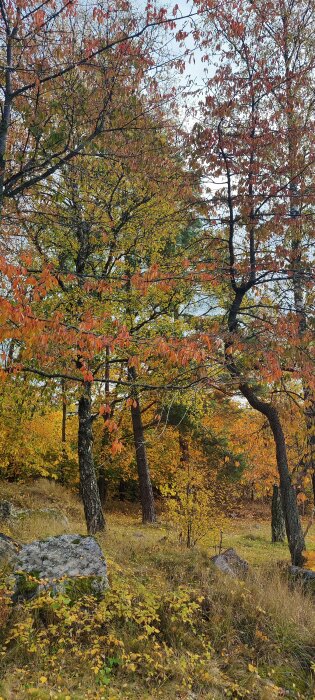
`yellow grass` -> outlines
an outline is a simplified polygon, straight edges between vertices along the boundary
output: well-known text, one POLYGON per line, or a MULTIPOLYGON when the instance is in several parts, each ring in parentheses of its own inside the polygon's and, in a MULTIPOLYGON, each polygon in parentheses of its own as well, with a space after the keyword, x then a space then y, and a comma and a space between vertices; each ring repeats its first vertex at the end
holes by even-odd
MULTIPOLYGON (((69 652, 56 664, 51 649, 46 656, 26 652, 22 644, 12 642, 2 656, 1 667, 0 696, 5 700, 28 698, 70 700, 137 700, 223 700, 227 698, 261 700, 288 697, 298 700, 313 700, 315 696, 311 669, 314 658, 315 638, 315 607, 311 595, 303 593, 299 586, 289 587, 284 571, 288 556, 287 546, 270 544, 270 528, 267 521, 235 518, 227 522, 223 535, 223 548, 233 547, 249 561, 251 571, 245 582, 230 579, 214 571, 209 558, 215 553, 212 532, 196 549, 189 551, 179 545, 170 527, 164 522, 149 527, 141 525, 138 513, 109 512, 107 531, 99 536, 98 540, 109 563, 111 593, 124 596, 139 614, 139 606, 159 606, 159 632, 140 643, 133 622, 117 614, 112 623, 112 632, 124 646, 129 662, 111 671, 109 685, 103 685, 86 662, 83 649, 82 663, 69 652), (186 591, 195 607, 193 628, 186 619, 186 604, 181 602, 171 622, 169 600, 181 600, 186 591), (150 675, 146 666, 158 664, 157 642, 166 648, 162 664, 165 668, 150 675), (129 657, 138 653, 141 659, 134 669, 129 657), (204 650, 207 643, 210 650, 208 657, 204 650), (146 662, 145 654, 150 656, 153 662, 146 662)), ((69 519, 69 532, 85 533, 82 508, 77 495, 59 485, 41 480, 30 485, 2 484, 1 498, 9 498, 22 508, 59 508, 69 519)), ((23 542, 59 533, 63 530, 58 521, 37 515, 20 521, 1 530, 23 542)), ((23 605, 19 611, 14 611, 8 626, 1 631, 3 643, 13 625, 29 618, 23 605)), ((36 620, 33 634, 45 634, 45 620, 36 620)), ((95 643, 92 629, 87 631, 86 649, 95 643)), ((311 530, 308 539, 311 547, 315 547, 315 537, 311 530)))

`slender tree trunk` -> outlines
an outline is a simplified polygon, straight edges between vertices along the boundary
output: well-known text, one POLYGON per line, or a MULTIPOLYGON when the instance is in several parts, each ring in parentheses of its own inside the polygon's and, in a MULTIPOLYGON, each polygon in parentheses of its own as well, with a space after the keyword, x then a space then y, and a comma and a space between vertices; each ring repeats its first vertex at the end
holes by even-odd
POLYGON ((61 437, 62 445, 65 446, 66 442, 66 427, 67 409, 66 398, 64 392, 64 387, 63 385, 62 400, 62 433, 61 437))
POLYGON ((299 463, 300 469, 298 476, 299 483, 302 489, 302 483, 305 476, 308 475, 311 479, 313 494, 313 501, 315 506, 315 395, 313 389, 303 382, 303 398, 304 402, 303 411, 305 424, 306 442, 306 449, 303 454, 303 456, 299 463))
POLYGON ((189 461, 189 454, 188 441, 184 435, 182 431, 179 431, 179 446, 181 455, 180 460, 183 466, 187 465, 189 461))
POLYGON ((98 487, 101 504, 104 509, 105 506, 107 497, 108 487, 108 481, 106 478, 105 473, 103 468, 101 468, 98 479, 97 483, 98 487))
POLYGON ((121 502, 125 501, 126 497, 126 482, 122 479, 120 479, 119 482, 118 489, 119 499, 121 502))
POLYGON ((62 454, 62 458, 60 474, 60 481, 63 485, 65 482, 65 466, 67 458, 66 447, 66 427, 67 411, 67 407, 65 387, 65 381, 63 378, 61 381, 62 403, 62 417, 61 432, 62 454))
MULTIPOLYGON (((186 494, 187 512, 189 513, 189 509, 188 506, 189 502, 191 485, 190 482, 190 465, 189 448, 188 441, 184 434, 183 430, 179 429, 179 446, 181 455, 180 460, 183 468, 187 470, 187 479, 186 494)), ((187 522, 186 541, 186 547, 190 549, 193 545, 192 536, 192 530, 193 524, 191 518, 189 514, 187 522)))
POLYGON ((282 504, 285 520, 286 531, 291 557, 292 563, 299 566, 303 564, 303 551, 305 548, 305 543, 298 509, 296 493, 295 489, 292 484, 288 465, 285 438, 279 417, 276 408, 270 404, 258 399, 252 389, 246 384, 240 384, 240 389, 242 393, 247 399, 251 406, 267 417, 270 426, 273 433, 276 449, 276 454, 277 464, 280 480, 280 484, 282 504))
MULTIPOLYGON (((239 389, 252 407, 266 417, 268 421, 273 434, 276 450, 276 455, 277 465, 280 481, 281 496, 287 536, 292 563, 298 566, 304 564, 303 552, 305 548, 305 542, 299 514, 296 493, 295 489, 292 484, 288 464, 285 438, 280 419, 276 408, 271 404, 259 399, 251 387, 245 382, 241 382, 240 372, 236 366, 232 355, 230 351, 233 343, 231 342, 226 344, 226 356, 228 369, 232 377, 239 380, 239 389)), ((230 333, 234 333, 237 327, 237 317, 242 301, 248 287, 237 288, 233 282, 235 293, 234 300, 231 306, 228 319, 228 325, 230 333)))
POLYGON ((91 406, 91 382, 85 382, 84 391, 79 399, 78 416, 79 420, 78 441, 79 466, 80 474, 80 489, 83 502, 88 533, 92 534, 105 529, 105 521, 102 509, 94 466, 92 447, 93 447, 92 421, 91 406))
POLYGON ((7 25, 6 38, 6 61, 4 87, 4 103, 1 115, 0 126, 0 219, 2 215, 6 163, 6 157, 8 134, 11 119, 12 103, 13 96, 12 93, 12 76, 13 54, 13 44, 17 34, 18 28, 16 24, 11 31, 7 25))
POLYGON ((304 466, 303 473, 309 475, 312 482, 314 504, 315 506, 315 395, 313 389, 304 382, 303 385, 304 409, 304 413, 306 432, 306 454, 304 460, 304 466))
POLYGON ((136 458, 140 492, 140 498, 142 510, 142 519, 143 523, 152 523, 156 522, 155 504, 145 443, 143 426, 139 399, 135 385, 136 373, 134 367, 128 368, 128 376, 133 385, 132 393, 133 403, 131 407, 131 411, 136 458))
MULTIPOLYGON (((103 508, 105 506, 108 490, 108 480, 106 476, 106 471, 103 463, 99 468, 98 480, 97 481, 101 503, 103 508)), ((109 367, 109 348, 110 347, 106 346, 106 352, 105 375, 105 399, 106 403, 109 403, 110 370, 109 367)), ((108 414, 104 421, 104 426, 102 438, 102 447, 108 446, 108 433, 106 427, 106 423, 109 417, 108 414)))
POLYGON ((273 543, 281 542, 285 542, 285 523, 283 511, 282 507, 281 494, 279 486, 275 484, 273 488, 272 505, 272 517, 271 521, 272 539, 273 543))
POLYGON ((192 524, 190 520, 189 520, 187 524, 187 529, 186 542, 186 546, 187 548, 191 548, 193 546, 192 537, 192 524))

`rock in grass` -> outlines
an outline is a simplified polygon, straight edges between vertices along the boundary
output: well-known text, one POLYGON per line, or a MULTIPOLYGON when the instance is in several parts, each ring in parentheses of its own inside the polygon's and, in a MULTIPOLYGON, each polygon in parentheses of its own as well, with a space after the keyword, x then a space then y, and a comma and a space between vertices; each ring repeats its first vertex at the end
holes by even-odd
POLYGON ((71 598, 80 597, 87 594, 102 595, 108 585, 106 561, 98 544, 94 538, 67 534, 33 542, 22 547, 19 553, 14 573, 16 582, 14 600, 27 599, 34 597, 47 588, 55 592, 62 591, 67 593, 71 598))
POLYGON ((24 520, 27 518, 42 518, 46 520, 52 520, 57 522, 63 529, 67 529, 69 526, 69 521, 66 515, 58 509, 54 508, 41 508, 37 509, 20 509, 14 513, 13 517, 17 519, 24 520))
POLYGON ((1 521, 5 521, 16 515, 17 510, 13 504, 10 501, 6 500, 1 500, 0 503, 0 519, 1 521))
POLYGON ((18 557, 19 546, 13 539, 6 535, 0 532, 0 567, 2 568, 8 565, 13 565, 16 561, 18 557))
POLYGON ((249 567, 247 561, 241 558, 233 548, 230 548, 218 555, 211 557, 211 560, 215 567, 224 573, 234 577, 238 577, 242 576, 247 572, 249 567))
POLYGON ((289 573, 292 579, 300 582, 305 586, 311 591, 315 593, 315 571, 308 569, 296 566, 291 565, 289 568, 289 573))
POLYGON ((51 519, 56 520, 61 527, 67 529, 69 525, 68 517, 57 508, 51 508, 25 509, 19 508, 9 501, 3 499, 0 503, 0 521, 7 521, 9 520, 15 522, 18 520, 29 518, 40 517, 45 519, 51 519))

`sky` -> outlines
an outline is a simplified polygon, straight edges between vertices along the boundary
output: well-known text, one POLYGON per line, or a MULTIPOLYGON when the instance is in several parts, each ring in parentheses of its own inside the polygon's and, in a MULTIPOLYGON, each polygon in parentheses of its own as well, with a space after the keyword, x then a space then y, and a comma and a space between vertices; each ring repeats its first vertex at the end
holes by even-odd
MULTIPOLYGON (((156 0, 157 4, 170 9, 169 16, 172 16, 172 8, 177 4, 179 8, 177 16, 177 22, 178 30, 184 29, 187 22, 187 20, 180 21, 180 14, 184 17, 197 10, 192 0, 156 0)), ((182 80, 184 82, 189 74, 198 84, 202 85, 202 75, 204 72, 204 65, 201 61, 201 53, 195 48, 193 39, 188 37, 185 43, 188 48, 192 50, 194 49, 194 60, 188 65, 182 80)), ((180 54, 182 51, 175 39, 170 44, 170 49, 176 53, 180 54)), ((147 0, 133 0, 134 7, 138 9, 142 7, 145 8, 147 0)))

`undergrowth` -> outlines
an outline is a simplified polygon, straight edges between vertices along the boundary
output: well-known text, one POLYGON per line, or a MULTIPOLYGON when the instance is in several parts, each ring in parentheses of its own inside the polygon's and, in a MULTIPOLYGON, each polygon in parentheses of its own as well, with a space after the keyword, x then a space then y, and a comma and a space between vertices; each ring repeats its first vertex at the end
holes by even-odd
MULTIPOLYGON (((99 539, 108 562, 110 588, 100 601, 90 595, 78 597, 65 593, 44 593, 40 597, 18 605, 12 605, 10 586, 6 581, 0 589, 1 667, 0 696, 5 700, 32 697, 40 699, 80 700, 84 698, 114 700, 156 699, 175 700, 222 700, 226 698, 260 700, 288 697, 294 700, 313 700, 315 688, 312 675, 315 639, 315 608, 312 598, 297 587, 291 588, 286 578, 285 567, 266 562, 263 566, 253 567, 245 581, 231 579, 215 571, 206 550, 185 551, 174 542, 170 532, 160 527, 137 527, 134 519, 112 515, 108 533, 99 539)), ((80 516, 76 501, 68 495, 68 515, 72 507, 76 526, 80 516)))

